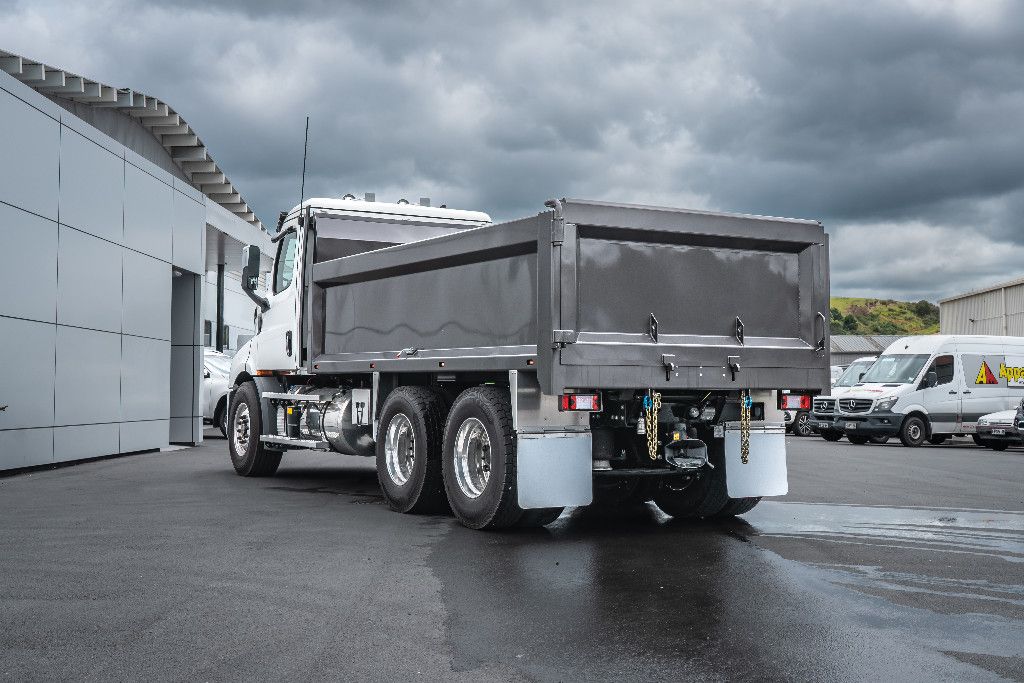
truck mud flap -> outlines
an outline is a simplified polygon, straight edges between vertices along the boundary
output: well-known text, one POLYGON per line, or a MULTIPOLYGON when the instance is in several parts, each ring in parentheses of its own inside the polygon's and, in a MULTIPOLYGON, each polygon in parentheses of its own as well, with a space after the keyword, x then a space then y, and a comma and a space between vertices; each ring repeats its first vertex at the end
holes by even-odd
POLYGON ((592 441, 590 432, 548 432, 544 433, 521 433, 517 435, 517 489, 519 506, 524 509, 532 509, 589 505, 593 498, 592 475, 592 441))
POLYGON ((785 429, 783 425, 768 424, 751 427, 748 463, 743 463, 741 453, 741 434, 738 422, 729 422, 725 430, 725 458, 727 493, 730 498, 781 496, 788 494, 788 478, 786 456, 785 429))

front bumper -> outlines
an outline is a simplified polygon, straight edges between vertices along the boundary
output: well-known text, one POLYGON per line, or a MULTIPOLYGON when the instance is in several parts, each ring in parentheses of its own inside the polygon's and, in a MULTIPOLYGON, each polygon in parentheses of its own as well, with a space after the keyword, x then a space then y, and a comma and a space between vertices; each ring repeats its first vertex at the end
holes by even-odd
POLYGON ((849 414, 821 415, 812 415, 812 429, 817 433, 828 431, 869 436, 894 436, 898 434, 903 420, 903 414, 887 412, 880 412, 849 414))
POLYGON ((993 425, 978 425, 976 429, 976 433, 979 439, 986 441, 1005 442, 1013 444, 1017 444, 1024 443, 1024 433, 1014 425, 993 425))

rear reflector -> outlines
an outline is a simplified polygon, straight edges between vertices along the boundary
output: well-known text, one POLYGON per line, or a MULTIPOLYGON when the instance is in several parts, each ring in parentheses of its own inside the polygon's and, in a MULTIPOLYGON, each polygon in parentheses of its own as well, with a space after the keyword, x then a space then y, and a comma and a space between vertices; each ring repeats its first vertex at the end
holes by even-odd
POLYGON ((789 394, 784 394, 780 393, 778 397, 779 408, 783 410, 811 410, 811 395, 789 394))
POLYGON ((599 412, 601 408, 600 394, 563 394, 560 398, 560 411, 578 411, 599 412))

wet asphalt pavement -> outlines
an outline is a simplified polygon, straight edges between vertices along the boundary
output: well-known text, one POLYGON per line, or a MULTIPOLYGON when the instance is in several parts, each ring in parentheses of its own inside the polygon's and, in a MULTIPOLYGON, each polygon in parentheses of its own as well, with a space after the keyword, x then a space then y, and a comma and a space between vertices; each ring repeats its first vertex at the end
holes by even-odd
POLYGON ((673 521, 650 505, 611 513, 586 508, 569 511, 547 529, 509 533, 472 533, 445 516, 412 517, 391 513, 380 498, 371 462, 338 456, 290 453, 274 479, 243 479, 233 475, 223 440, 212 438, 201 448, 120 458, 0 479, 0 679, 116 679, 727 680, 1024 680, 1024 449, 997 453, 961 444, 912 449, 789 438, 791 495, 759 506, 739 520, 715 524, 673 521))

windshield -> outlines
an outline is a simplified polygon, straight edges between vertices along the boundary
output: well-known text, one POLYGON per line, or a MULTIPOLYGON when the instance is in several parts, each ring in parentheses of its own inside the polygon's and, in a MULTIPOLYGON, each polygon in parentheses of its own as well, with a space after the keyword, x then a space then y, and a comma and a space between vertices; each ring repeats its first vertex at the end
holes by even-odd
POLYGON ((228 375, 230 371, 231 359, 223 356, 216 356, 212 355, 205 355, 205 363, 211 370, 223 375, 228 375))
POLYGON ((890 355, 882 355, 869 369, 861 381, 865 383, 877 383, 908 384, 913 383, 930 356, 926 354, 894 354, 890 355))
POLYGON ((849 387, 861 381, 860 378, 861 373, 865 373, 872 365, 874 361, 858 361, 851 364, 836 381, 834 386, 841 387, 849 387))

